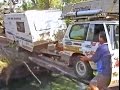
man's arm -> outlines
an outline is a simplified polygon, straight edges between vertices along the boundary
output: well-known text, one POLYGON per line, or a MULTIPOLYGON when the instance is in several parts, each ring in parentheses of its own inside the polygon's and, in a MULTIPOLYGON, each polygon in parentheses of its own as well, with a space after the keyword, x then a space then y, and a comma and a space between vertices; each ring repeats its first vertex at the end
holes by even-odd
POLYGON ((96 62, 100 59, 101 53, 102 53, 100 48, 98 46, 98 48, 95 53, 92 57, 82 56, 81 55, 80 60, 85 61, 92 61, 96 62))
POLYGON ((91 61, 93 59, 86 56, 80 56, 80 60, 85 61, 91 61))

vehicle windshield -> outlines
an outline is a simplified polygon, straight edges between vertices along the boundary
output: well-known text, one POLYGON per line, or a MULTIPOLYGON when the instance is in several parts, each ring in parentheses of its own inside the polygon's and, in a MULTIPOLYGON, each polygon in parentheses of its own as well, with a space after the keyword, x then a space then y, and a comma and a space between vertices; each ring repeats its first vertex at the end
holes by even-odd
POLYGON ((107 28, 110 36, 111 46, 112 44, 112 49, 119 49, 119 24, 107 24, 107 28))

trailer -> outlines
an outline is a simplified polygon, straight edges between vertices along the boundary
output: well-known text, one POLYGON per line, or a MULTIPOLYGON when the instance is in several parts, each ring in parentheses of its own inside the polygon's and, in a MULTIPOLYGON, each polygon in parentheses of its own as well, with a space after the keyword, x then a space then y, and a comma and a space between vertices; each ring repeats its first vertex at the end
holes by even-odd
POLYGON ((39 56, 37 57, 29 57, 29 60, 39 66, 44 67, 44 68, 53 72, 59 74, 63 75, 71 79, 74 79, 79 82, 83 83, 87 85, 89 85, 89 80, 81 79, 78 78, 74 72, 74 70, 72 68, 68 67, 63 63, 61 63, 57 61, 56 61, 53 59, 49 58, 45 56, 39 56))
POLYGON ((23 48, 31 52, 34 52, 34 50, 42 45, 44 45, 44 48, 46 48, 46 43, 59 40, 60 38, 58 40, 57 35, 58 32, 66 29, 66 25, 64 21, 62 20, 60 20, 62 11, 58 10, 40 10, 42 11, 36 10, 29 10, 21 13, 15 13, 5 14, 4 17, 4 21, 5 33, 7 38, 9 42, 17 42, 18 46, 23 48))

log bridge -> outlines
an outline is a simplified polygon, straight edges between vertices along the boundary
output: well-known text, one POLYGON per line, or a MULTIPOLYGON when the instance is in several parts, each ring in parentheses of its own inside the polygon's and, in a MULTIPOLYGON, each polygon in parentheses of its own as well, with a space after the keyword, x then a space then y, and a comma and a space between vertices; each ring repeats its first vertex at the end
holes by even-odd
POLYGON ((89 81, 87 80, 85 80, 77 78, 76 74, 75 74, 73 69, 69 67, 68 68, 65 64, 64 66, 64 63, 59 63, 61 62, 56 61, 51 58, 45 56, 41 56, 41 55, 37 57, 29 57, 29 60, 34 63, 41 67, 43 67, 47 69, 48 70, 61 74, 71 79, 74 79, 78 81, 79 82, 83 83, 87 85, 89 85, 89 81))

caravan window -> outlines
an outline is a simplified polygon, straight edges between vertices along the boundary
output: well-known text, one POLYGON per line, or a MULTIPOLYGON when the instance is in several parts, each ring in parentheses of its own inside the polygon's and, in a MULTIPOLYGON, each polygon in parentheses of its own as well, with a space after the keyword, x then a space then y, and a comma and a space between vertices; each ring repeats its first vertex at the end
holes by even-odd
POLYGON ((86 38, 88 27, 90 25, 86 24, 76 24, 75 26, 74 24, 72 28, 71 29, 69 37, 70 35, 70 39, 79 40, 85 40, 86 38))
POLYGON ((20 32, 25 33, 25 31, 24 22, 16 22, 17 27, 17 31, 20 32))

